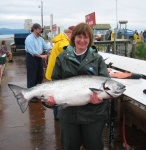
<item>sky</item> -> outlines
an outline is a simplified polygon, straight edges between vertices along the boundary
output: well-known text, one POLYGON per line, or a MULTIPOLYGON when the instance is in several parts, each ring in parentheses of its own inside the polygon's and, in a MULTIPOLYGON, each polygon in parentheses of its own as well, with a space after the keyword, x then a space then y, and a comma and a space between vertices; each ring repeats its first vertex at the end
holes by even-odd
MULTIPOLYGON (((60 27, 67 28, 67 27, 72 25, 76 25, 81 22, 85 22, 85 16, 93 12, 95 12, 96 18, 96 23, 99 24, 110 24, 113 30, 117 25, 117 22, 119 22, 119 20, 124 20, 128 21, 127 26, 127 28, 132 30, 136 30, 139 32, 146 30, 146 9, 145 0, 90 0, 42 0, 43 4, 43 23, 46 27, 50 25, 50 15, 53 14, 53 24, 55 24, 60 27)), ((25 19, 32 19, 32 22, 41 24, 41 10, 42 9, 37 6, 41 5, 41 0, 3 0, 2 2, 1 0, 0 17, 0 28, 23 29, 24 27, 24 23, 25 19)), ((126 26, 122 26, 123 29, 126 26)))

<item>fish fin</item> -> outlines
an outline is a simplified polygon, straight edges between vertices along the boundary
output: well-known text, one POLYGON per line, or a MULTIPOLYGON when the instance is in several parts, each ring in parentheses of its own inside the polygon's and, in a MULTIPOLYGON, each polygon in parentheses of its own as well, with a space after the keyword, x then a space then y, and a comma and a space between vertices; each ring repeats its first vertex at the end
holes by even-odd
POLYGON ((23 114, 25 112, 28 106, 28 101, 25 99, 23 93, 22 95, 22 90, 26 89, 12 84, 8 84, 8 86, 12 91, 15 97, 16 98, 22 112, 23 114))
POLYGON ((93 92, 98 93, 103 92, 103 90, 94 88, 88 88, 93 92))

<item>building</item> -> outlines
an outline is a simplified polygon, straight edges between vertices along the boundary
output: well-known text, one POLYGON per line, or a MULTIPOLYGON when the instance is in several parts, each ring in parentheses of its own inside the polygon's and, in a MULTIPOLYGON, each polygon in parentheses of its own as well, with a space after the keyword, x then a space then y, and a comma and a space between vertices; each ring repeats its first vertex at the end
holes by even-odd
POLYGON ((96 25, 92 27, 94 33, 94 37, 99 41, 102 40, 102 39, 106 33, 107 30, 111 29, 111 28, 110 24, 96 24, 96 25))

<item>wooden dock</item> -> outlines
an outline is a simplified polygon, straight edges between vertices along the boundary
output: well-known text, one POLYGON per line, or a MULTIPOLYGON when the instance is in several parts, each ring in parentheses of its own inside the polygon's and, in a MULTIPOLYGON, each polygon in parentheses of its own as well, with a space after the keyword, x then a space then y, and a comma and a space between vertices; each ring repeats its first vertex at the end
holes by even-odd
MULTIPOLYGON (((142 79, 114 79, 116 80, 123 83, 125 86, 126 84, 126 91, 124 92, 124 96, 119 98, 116 102, 115 100, 115 109, 118 113, 118 120, 122 120, 120 119, 123 118, 123 114, 125 115, 126 123, 127 124, 131 126, 136 126, 138 130, 139 129, 145 132, 146 134, 146 94, 143 93, 143 90, 146 89, 146 79, 140 78, 142 79)), ((105 61, 107 65, 110 63, 111 63, 113 68, 119 69, 121 70, 139 74, 144 77, 146 77, 146 61, 136 59, 117 55, 100 52, 99 52, 103 57, 103 58, 107 60, 105 61)))

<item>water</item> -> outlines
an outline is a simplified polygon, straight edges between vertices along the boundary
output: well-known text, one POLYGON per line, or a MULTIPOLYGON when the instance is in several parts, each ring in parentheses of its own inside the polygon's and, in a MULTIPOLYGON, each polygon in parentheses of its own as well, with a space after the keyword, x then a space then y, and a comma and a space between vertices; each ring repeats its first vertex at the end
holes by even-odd
POLYGON ((13 38, 14 36, 14 34, 10 34, 8 35, 0 35, 0 39, 7 38, 13 38))

